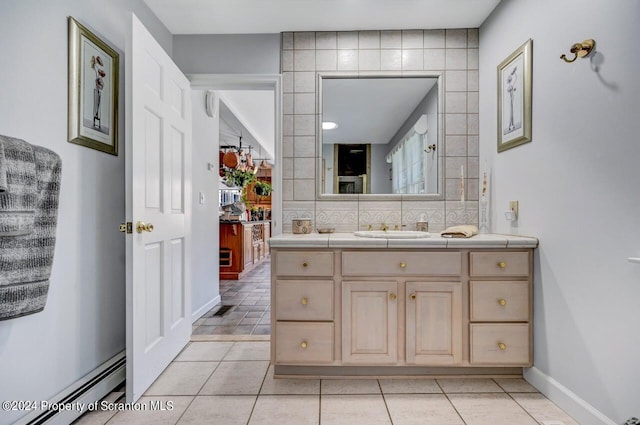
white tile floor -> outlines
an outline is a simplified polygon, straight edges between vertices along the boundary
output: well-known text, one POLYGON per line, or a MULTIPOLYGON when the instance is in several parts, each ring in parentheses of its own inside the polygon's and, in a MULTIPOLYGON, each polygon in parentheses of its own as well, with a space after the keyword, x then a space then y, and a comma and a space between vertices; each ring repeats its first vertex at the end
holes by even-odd
POLYGON ((149 389, 140 402, 148 407, 148 411, 134 412, 91 412, 80 418, 76 424, 155 424, 272 425, 361 425, 519 425, 540 424, 544 421, 558 421, 566 425, 578 425, 571 418, 522 379, 465 379, 369 379, 347 380, 293 379, 273 379, 273 369, 269 364, 269 341, 204 342, 196 341, 190 343, 149 389), (152 401, 172 402, 172 410, 151 410, 152 401))

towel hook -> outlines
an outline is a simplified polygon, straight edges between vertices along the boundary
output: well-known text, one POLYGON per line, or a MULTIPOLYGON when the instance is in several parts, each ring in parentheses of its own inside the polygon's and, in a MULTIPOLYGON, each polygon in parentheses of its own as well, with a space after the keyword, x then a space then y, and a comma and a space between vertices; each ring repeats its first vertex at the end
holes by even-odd
POLYGON ((423 150, 427 153, 434 152, 436 149, 436 144, 432 144, 427 146, 427 149, 423 150))
POLYGON ((568 60, 565 54, 561 54, 560 58, 564 60, 565 62, 570 63, 574 62, 578 58, 583 58, 588 56, 595 48, 595 40, 591 39, 587 39, 580 43, 576 43, 570 48, 570 52, 574 54, 574 58, 568 60))

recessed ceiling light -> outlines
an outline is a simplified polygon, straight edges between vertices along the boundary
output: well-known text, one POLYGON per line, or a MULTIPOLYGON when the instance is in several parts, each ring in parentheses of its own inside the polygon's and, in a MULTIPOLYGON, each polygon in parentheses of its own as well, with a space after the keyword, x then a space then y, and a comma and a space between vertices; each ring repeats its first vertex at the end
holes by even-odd
POLYGON ((338 128, 338 124, 334 122, 326 121, 324 122, 322 122, 322 129, 325 130, 332 130, 338 128))

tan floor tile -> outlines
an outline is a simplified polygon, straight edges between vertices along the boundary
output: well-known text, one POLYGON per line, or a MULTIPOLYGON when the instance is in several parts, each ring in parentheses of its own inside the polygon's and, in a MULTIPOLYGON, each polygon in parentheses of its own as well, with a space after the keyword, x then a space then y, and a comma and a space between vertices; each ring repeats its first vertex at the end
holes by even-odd
POLYGON ((435 379, 379 379, 380 385, 384 394, 390 394, 394 393, 401 394, 414 394, 418 393, 421 394, 442 393, 440 386, 436 383, 435 379))
POLYGON ((494 379, 506 392, 513 393, 537 393, 538 390, 522 378, 496 378, 494 379))
POLYGON ((319 397, 310 395, 260 395, 257 401, 250 419, 249 425, 317 425, 319 422, 319 397))
POLYGON ((543 395, 539 393, 532 393, 530 394, 513 394, 511 395, 519 405, 523 407, 526 411, 538 421, 559 421, 566 425, 580 425, 566 413, 543 395))
POLYGON ((270 360, 270 342, 251 341, 253 342, 235 342, 225 357, 224 361, 256 360, 270 360))
POLYGON ((283 378, 273 379, 273 366, 271 366, 268 371, 268 372, 260 392, 261 395, 293 394, 320 394, 320 379, 289 379, 283 378))
POLYGON ((221 362, 218 367, 201 390, 200 395, 238 395, 242 394, 253 395, 257 395, 264 379, 269 363, 265 361, 242 361, 238 362, 221 362))
POLYGON ((109 421, 109 425, 129 425, 133 424, 140 425, 174 425, 185 411, 193 399, 193 397, 177 396, 171 396, 169 397, 141 397, 138 402, 139 407, 143 405, 147 408, 135 411, 133 410, 119 412, 109 421), (159 410, 157 407, 153 408, 153 403, 158 403, 166 410, 159 410))
MULTIPOLYGON (((117 412, 113 410, 97 410, 90 412, 86 413, 75 421, 72 423, 75 425, 103 425, 107 423, 109 419, 113 417, 117 412)), ((114 391, 103 398, 101 401, 114 402, 124 402, 124 392, 114 391)))
POLYGON ((444 394, 390 394, 385 396, 385 400, 394 425, 464 425, 464 423, 444 394))
POLYGON ((380 394, 381 392, 377 379, 327 379, 322 381, 321 386, 321 394, 380 394))
POLYGON ((252 411, 257 396, 197 396, 180 419, 178 425, 222 424, 227 425, 246 425, 252 411))
POLYGON ((191 342, 174 361, 221 361, 233 345, 233 342, 191 342))
POLYGON ((504 393, 480 393, 476 394, 448 394, 449 399, 467 425, 537 425, 537 422, 508 395, 504 393))
POLYGON ((445 393, 474 393, 497 392, 503 392, 502 388, 495 383, 492 379, 484 378, 453 378, 449 379, 437 379, 438 384, 440 385, 445 393))
POLYGON ((157 395, 161 396, 180 395, 195 395, 197 394, 219 364, 218 362, 172 362, 156 380, 146 392, 145 395, 157 395))
POLYGON ((382 395, 322 395, 321 402, 320 425, 391 425, 391 423, 382 395))

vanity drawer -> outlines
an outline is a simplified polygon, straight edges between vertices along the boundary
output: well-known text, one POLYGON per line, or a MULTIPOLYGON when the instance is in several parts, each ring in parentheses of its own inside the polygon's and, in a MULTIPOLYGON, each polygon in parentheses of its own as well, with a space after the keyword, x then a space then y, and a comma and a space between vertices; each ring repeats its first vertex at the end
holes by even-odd
POLYGON ((405 251, 401 252, 342 252, 342 275, 349 276, 363 276, 386 275, 398 276, 405 275, 457 276, 461 274, 462 257, 460 252, 412 252, 405 251))
POLYGON ((526 366, 530 365, 529 328, 529 324, 470 324, 470 364, 497 365, 519 365, 526 366))
POLYGON ((332 280, 277 280, 275 284, 276 298, 276 308, 275 310, 276 320, 300 320, 319 321, 324 320, 329 321, 333 320, 333 292, 334 284, 332 280))
POLYGON ((498 282, 482 281, 471 281, 470 289, 471 313, 470 317, 472 321, 520 321, 524 322, 529 321, 529 286, 527 281, 502 281, 498 282))
POLYGON ((275 260, 277 276, 333 276, 334 271, 333 260, 334 255, 332 251, 277 251, 275 260))
POLYGON ((503 276, 528 276, 530 271, 529 262, 529 252, 470 252, 470 276, 490 276, 494 277, 503 276))
POLYGON ((276 363, 301 363, 308 364, 329 363, 333 362, 333 355, 334 323, 309 323, 277 322, 276 326, 275 345, 276 349, 275 354, 275 359, 276 363))

